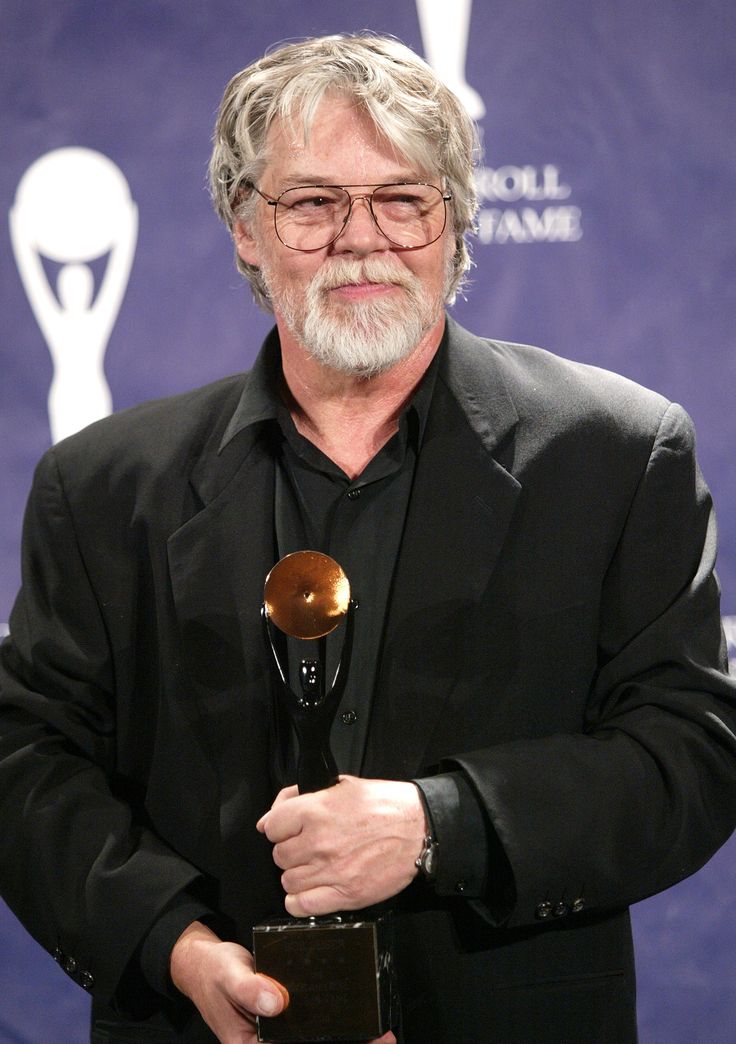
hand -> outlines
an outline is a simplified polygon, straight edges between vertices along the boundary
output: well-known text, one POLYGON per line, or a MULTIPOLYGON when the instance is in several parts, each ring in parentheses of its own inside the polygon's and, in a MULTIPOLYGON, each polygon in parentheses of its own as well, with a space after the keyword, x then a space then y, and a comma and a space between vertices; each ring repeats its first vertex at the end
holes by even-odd
POLYGON ((279 1013, 289 1004, 288 990, 274 980, 254 972, 251 954, 238 944, 224 942, 202 923, 194 921, 182 934, 174 945, 170 960, 170 973, 174 985, 194 1003, 207 1024, 222 1044, 256 1044, 255 1015, 273 1016, 279 1013))
POLYGON ((338 911, 360 909, 382 901, 402 891, 418 873, 414 862, 420 854, 427 830, 425 814, 416 786, 412 783, 364 779, 342 775, 337 785, 314 793, 299 795, 296 787, 288 787, 280 792, 270 810, 259 820, 257 827, 274 844, 273 859, 283 871, 281 882, 287 894, 285 904, 287 911, 297 917, 322 915, 338 911))
MULTIPOLYGON (((251 954, 241 946, 221 941, 209 928, 199 922, 193 922, 182 934, 174 945, 170 961, 170 974, 175 986, 191 999, 221 1044, 256 1044, 255 1013, 270 1017, 279 1013, 290 1003, 288 993, 282 985, 269 977, 254 973, 251 954)), ((397 1044, 392 1031, 369 1044, 397 1044)))

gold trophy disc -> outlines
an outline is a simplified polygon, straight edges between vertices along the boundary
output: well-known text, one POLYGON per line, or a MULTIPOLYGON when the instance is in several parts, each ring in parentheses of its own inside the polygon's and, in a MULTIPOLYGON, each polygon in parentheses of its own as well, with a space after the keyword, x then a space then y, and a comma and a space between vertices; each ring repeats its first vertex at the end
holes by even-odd
POLYGON ((350 600, 350 584, 341 566, 331 557, 317 551, 300 551, 285 556, 271 570, 266 578, 264 589, 264 604, 267 615, 280 630, 290 636, 301 639, 316 639, 331 633, 339 624, 347 612, 350 600))

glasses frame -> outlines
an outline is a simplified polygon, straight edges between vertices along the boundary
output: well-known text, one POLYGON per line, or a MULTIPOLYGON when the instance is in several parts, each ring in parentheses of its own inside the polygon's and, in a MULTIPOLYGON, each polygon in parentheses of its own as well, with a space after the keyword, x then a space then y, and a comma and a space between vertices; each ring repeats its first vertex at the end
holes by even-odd
POLYGON ((263 192, 253 182, 246 182, 245 187, 254 190, 269 206, 273 207, 275 233, 280 242, 288 249, 309 253, 324 249, 336 241, 346 229, 351 216, 354 203, 362 199, 366 201, 373 221, 378 231, 393 246, 403 250, 413 250, 422 249, 437 241, 443 233, 447 224, 447 203, 452 200, 452 193, 440 189, 431 183, 418 181, 404 181, 368 185, 354 184, 343 185, 331 184, 322 184, 290 186, 275 198, 263 192), (326 243, 318 247, 305 248, 292 246, 284 241, 279 233, 277 221, 278 207, 283 196, 296 188, 311 189, 340 189, 346 192, 349 198, 348 211, 338 232, 326 243), (399 243, 392 239, 382 228, 373 209, 373 195, 378 189, 405 186, 414 185, 433 188, 439 193, 443 203, 443 218, 442 227, 434 238, 418 246, 411 246, 399 243), (353 195, 347 190, 360 187, 371 188, 370 192, 353 195))

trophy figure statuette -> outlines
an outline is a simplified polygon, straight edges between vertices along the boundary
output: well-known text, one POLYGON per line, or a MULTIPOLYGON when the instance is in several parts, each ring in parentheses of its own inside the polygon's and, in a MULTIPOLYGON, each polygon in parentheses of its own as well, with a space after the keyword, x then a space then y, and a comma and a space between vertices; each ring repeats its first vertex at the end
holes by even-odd
MULTIPOLYGON (((356 606, 346 574, 335 560, 317 551, 299 551, 282 558, 266 576, 261 613, 264 639, 282 709, 293 724, 298 742, 297 783, 300 794, 327 788, 338 783, 338 772, 330 746, 330 730, 346 685, 351 653, 356 606), (283 654, 283 635, 310 643, 311 655, 299 660, 299 691, 294 693, 289 681, 289 666, 283 654), (327 684, 327 636, 343 625, 342 648, 331 683, 327 684)), ((283 918, 253 927, 253 952, 256 971, 271 976, 286 987, 291 1001, 279 1016, 257 1018, 258 1039, 276 1044, 370 1040, 390 1029, 392 966, 391 953, 386 943, 387 923, 384 917, 368 921, 353 913, 314 918, 283 918)))

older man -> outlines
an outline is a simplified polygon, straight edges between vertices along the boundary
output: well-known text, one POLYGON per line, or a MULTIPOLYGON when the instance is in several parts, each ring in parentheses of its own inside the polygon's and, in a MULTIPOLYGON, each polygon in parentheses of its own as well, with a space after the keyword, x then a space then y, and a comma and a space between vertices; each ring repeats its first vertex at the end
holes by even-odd
POLYGON ((614 375, 557 359, 542 350, 477 339, 444 315, 469 265, 465 239, 474 215, 472 127, 457 101, 420 59, 394 41, 366 36, 316 39, 283 47, 233 77, 219 113, 211 171, 216 207, 232 231, 239 266, 277 322, 250 373, 107 419, 56 447, 40 464, 26 520, 23 586, 2 651, 0 860, 4 895, 35 936, 93 996, 94 1041, 252 1041, 254 1014, 276 1014, 285 1003, 279 985, 252 971, 250 929, 268 914, 314 915, 391 902, 401 1012, 385 1041, 426 1042, 634 1041, 636 1036, 629 904, 695 871, 728 836, 736 819, 734 685, 724 671, 711 502, 694 460, 690 425, 681 408, 614 375), (325 550, 344 565, 359 601, 354 660, 332 735, 341 781, 325 791, 299 795, 293 785, 293 745, 279 739, 258 614, 265 575, 279 557, 304 547, 325 550))

